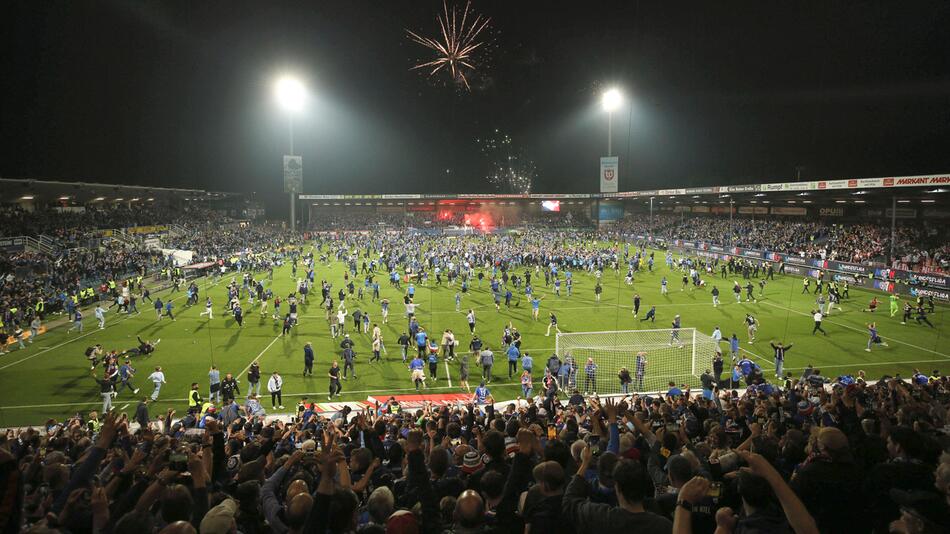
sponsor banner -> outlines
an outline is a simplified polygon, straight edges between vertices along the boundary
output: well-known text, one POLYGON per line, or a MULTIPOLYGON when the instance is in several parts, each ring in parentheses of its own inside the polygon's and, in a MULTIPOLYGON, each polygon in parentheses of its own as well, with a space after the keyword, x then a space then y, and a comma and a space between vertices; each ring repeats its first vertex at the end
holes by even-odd
POLYGON ((341 200, 346 197, 343 195, 332 195, 310 194, 302 194, 304 195, 299 195, 299 199, 304 200, 341 200))
POLYGON ((849 188, 849 180, 828 180, 826 181, 817 181, 817 190, 834 189, 845 189, 849 188))
POLYGON ((745 192, 756 192, 760 190, 760 185, 756 184, 745 184, 747 185, 742 185, 726 186, 726 191, 731 193, 732 192, 742 193, 745 192))
POLYGON ((591 197, 591 194, 529 194, 528 197, 534 199, 548 199, 546 198, 555 199, 586 199, 591 197))
POLYGON ((154 225, 150 226, 140 226, 127 228, 126 231, 133 234, 157 234, 164 233, 168 231, 168 227, 164 225, 154 225))
POLYGON ((767 207, 760 207, 744 206, 738 208, 738 213, 743 214, 748 214, 767 215, 769 210, 767 207))
POLYGON ((686 194, 686 189, 662 189, 658 191, 658 195, 682 195, 686 194))
POLYGON ((16 252, 24 250, 26 245, 27 239, 26 237, 9 237, 7 238, 0 238, 0 250, 7 252, 16 252))
POLYGON ((770 192, 783 191, 786 184, 780 183, 771 183, 767 184, 761 184, 760 189, 761 191, 770 192))
POLYGON ((714 252, 725 252, 725 251, 724 247, 717 245, 710 245, 709 244, 708 249, 714 252))
POLYGON ((884 178, 865 178, 857 180, 857 188, 877 188, 884 187, 884 178))
POLYGON ((911 296, 915 297, 919 296, 928 297, 932 297, 936 300, 944 302, 950 302, 950 291, 943 289, 912 287, 909 292, 911 296))
POLYGON ((302 183, 303 173, 302 156, 283 155, 283 162, 284 192, 297 194, 302 193, 302 183))
POLYGON ((792 274, 796 275, 803 276, 806 270, 796 265, 791 265, 786 263, 785 270, 786 274, 792 274))
POLYGON ((811 266, 821 269, 827 269, 829 268, 827 260, 814 259, 810 261, 811 266))
POLYGON ((871 268, 863 265, 839 262, 826 262, 827 266, 825 267, 833 270, 840 271, 862 275, 871 275, 871 268))
POLYGON ((881 280, 873 280, 873 288, 890 293, 893 293, 895 290, 895 284, 892 282, 881 280))
POLYGON ((786 215, 803 216, 807 215, 807 209, 803 207, 770 207, 770 213, 774 215, 786 215))
POLYGON ((919 186, 950 185, 950 175, 929 175, 927 176, 916 176, 906 177, 888 178, 883 180, 890 180, 891 185, 896 187, 919 186))
POLYGON ((470 199, 513 199, 528 198, 528 194, 460 194, 457 198, 470 199))
MULTIPOLYGON (((950 289, 950 276, 946 276, 938 274, 920 273, 906 272, 908 282, 913 285, 921 285, 933 288, 950 289)), ((903 273, 906 271, 898 271, 903 273)))
POLYGON ((699 187, 695 188, 685 188, 685 194, 691 195, 696 194, 711 194, 717 192, 714 187, 699 187))
POLYGON ((616 193, 618 190, 619 168, 619 158, 616 156, 600 157, 600 193, 616 193))
POLYGON ((842 217, 845 213, 845 209, 842 207, 823 207, 819 209, 819 216, 824 217, 842 217))
POLYGON ((692 212, 695 213, 709 213, 711 209, 707 206, 692 206, 692 212))
POLYGON ((867 277, 855 276, 855 275, 839 273, 832 273, 832 279, 840 284, 846 282, 850 285, 865 288, 869 288, 873 286, 873 280, 867 277))

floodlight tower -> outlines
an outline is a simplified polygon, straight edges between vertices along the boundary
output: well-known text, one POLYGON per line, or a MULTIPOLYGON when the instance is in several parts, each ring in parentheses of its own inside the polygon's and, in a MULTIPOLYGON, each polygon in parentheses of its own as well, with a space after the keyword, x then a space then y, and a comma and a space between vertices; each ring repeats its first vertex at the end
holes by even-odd
MULTIPOLYGON (((274 83, 274 96, 279 106, 287 115, 289 131, 289 155, 294 157, 294 137, 293 122, 294 116, 303 110, 307 97, 307 91, 304 85, 298 78, 291 76, 282 76, 274 83)), ((296 195, 298 191, 290 190, 289 194, 290 204, 290 229, 295 231, 296 221, 296 195)))
POLYGON ((601 101, 602 106, 608 117, 608 144, 607 157, 612 156, 612 115, 614 110, 618 109, 623 102, 623 96, 619 89, 611 88, 606 91, 602 94, 601 101))

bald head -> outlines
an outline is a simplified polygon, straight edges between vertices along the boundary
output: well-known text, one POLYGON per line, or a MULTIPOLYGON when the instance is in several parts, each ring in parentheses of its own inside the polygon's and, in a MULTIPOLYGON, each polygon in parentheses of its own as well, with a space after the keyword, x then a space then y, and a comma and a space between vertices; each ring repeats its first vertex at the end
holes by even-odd
POLYGON ((309 493, 309 490, 306 481, 300 479, 296 479, 291 482, 287 488, 285 498, 285 502, 290 502, 297 495, 301 493, 309 493))
POLYGON ((175 521, 160 531, 160 534, 197 534, 196 530, 188 521, 175 521))
POLYGON ((823 452, 835 459, 850 455, 849 445, 847 436, 838 428, 828 427, 823 427, 818 435, 818 441, 823 452))
POLYGON ((288 528, 292 530, 299 530, 303 528, 313 504, 313 497, 306 492, 296 494, 290 501, 285 514, 285 518, 288 528))
POLYGON ((465 528, 475 528, 481 525, 484 520, 484 502, 481 496, 476 492, 472 490, 466 490, 461 494, 457 500, 454 514, 456 522, 461 526, 465 528))

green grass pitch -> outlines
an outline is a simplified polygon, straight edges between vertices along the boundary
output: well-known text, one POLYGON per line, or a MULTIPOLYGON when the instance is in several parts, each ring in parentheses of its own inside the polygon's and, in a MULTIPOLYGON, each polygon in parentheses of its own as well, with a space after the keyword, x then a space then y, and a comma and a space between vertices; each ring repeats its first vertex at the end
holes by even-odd
MULTIPOLYGON (((545 337, 548 311, 556 311, 563 332, 668 328, 675 313, 682 316, 683 327, 694 327, 709 335, 717 324, 727 339, 734 331, 769 378, 774 374, 769 342, 773 339, 795 344, 786 359, 786 369, 795 373, 811 362, 830 377, 864 368, 870 379, 897 372, 908 377, 913 369, 946 371, 950 348, 946 339, 945 306, 929 316, 936 329, 911 322, 901 326, 899 316, 889 317, 886 295, 852 289, 850 298, 822 324, 830 335, 811 336, 814 295, 802 295, 800 277, 776 275, 757 303, 736 303, 731 290, 734 278, 707 277, 707 289, 680 291, 680 272, 670 272, 662 261, 665 253, 658 251, 655 271, 638 273, 633 287, 624 283, 625 271, 604 271, 601 303, 594 302, 594 277, 585 272, 574 272, 574 295, 556 297, 540 276, 532 275, 536 293, 543 296, 540 321, 530 320, 530 304, 523 296, 519 306, 495 312, 487 278, 480 289, 475 281, 456 313, 454 298, 457 287, 435 286, 432 276, 427 287, 416 283, 417 316, 426 330, 440 338, 443 330, 451 327, 465 349, 470 338, 464 312, 473 307, 478 317, 477 333, 497 352, 491 391, 498 401, 520 396, 518 375, 508 381, 506 358, 497 347, 504 325, 511 321, 523 333, 523 349, 534 356, 536 389, 544 362, 554 349, 555 336, 545 337), (631 311, 634 291, 642 295, 641 316, 654 304, 658 311, 655 325, 634 320, 631 311), (877 346, 865 353, 867 321, 875 320, 888 347, 877 346), (761 322, 756 343, 747 345, 743 317, 750 310, 761 322), (713 309, 709 289, 714 283, 721 291, 721 306, 713 309), (862 312, 874 294, 883 301, 875 314, 862 312), (660 296, 660 279, 665 275, 670 281, 668 296, 660 296)), ((281 326, 269 317, 259 318, 258 305, 246 307, 245 327, 241 330, 224 308, 227 276, 218 283, 201 278, 199 305, 185 308, 183 291, 175 295, 177 321, 157 320, 149 303, 140 303, 141 315, 107 314, 107 329, 99 331, 92 313, 86 313, 84 334, 58 328, 38 337, 35 344, 0 357, 0 426, 21 426, 97 409, 102 405, 83 350, 99 342, 106 350, 136 347, 136 336, 162 340, 153 356, 133 358, 140 395, 123 390, 113 404, 131 415, 139 399, 153 390, 146 378, 157 364, 164 368, 168 382, 150 413, 154 416, 171 407, 183 414, 190 383, 199 382, 203 396, 207 396, 207 373, 213 361, 223 375, 229 371, 239 377, 242 396, 248 391, 244 370, 258 357, 265 379, 275 369, 284 376, 284 403, 288 412, 302 395, 325 403, 328 383, 326 371, 333 359, 339 359, 338 340, 332 340, 317 296, 301 307, 299 324, 287 337, 280 337, 281 326), (311 340, 316 356, 313 378, 302 378, 303 345, 311 340), (215 303, 215 319, 199 317, 208 291, 215 303)), ((342 401, 366 400, 366 396, 414 392, 396 341, 406 326, 401 294, 379 275, 382 296, 391 300, 390 324, 381 326, 388 351, 382 363, 369 364, 370 334, 351 334, 356 342, 358 379, 344 380, 342 401)), ((429 393, 459 392, 457 363, 449 363, 452 387, 445 376, 445 365, 440 362, 438 382, 429 382, 429 393)), ((343 285, 344 264, 317 265, 316 280, 327 279, 334 284, 333 294, 343 285)), ((269 287, 284 297, 293 287, 289 265, 276 270, 269 287)), ((347 299, 349 313, 359 308, 370 313, 373 323, 381 320, 379 305, 366 293, 363 300, 347 299)), ((601 369, 599 380, 615 381, 615 369, 601 369)), ((470 362, 470 383, 477 386, 479 370, 470 362)), ((270 398, 262 401, 270 413, 270 398)))

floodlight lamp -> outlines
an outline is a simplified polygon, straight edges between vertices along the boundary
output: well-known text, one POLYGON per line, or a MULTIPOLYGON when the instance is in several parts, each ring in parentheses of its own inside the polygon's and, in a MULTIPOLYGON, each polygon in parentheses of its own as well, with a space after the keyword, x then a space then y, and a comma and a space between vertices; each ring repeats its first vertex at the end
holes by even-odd
POLYGON ((279 106, 287 111, 296 112, 302 110, 306 97, 306 90, 303 84, 299 79, 289 76, 285 76, 278 79, 274 87, 275 97, 279 106))
POLYGON ((621 104, 623 100, 623 96, 619 90, 615 88, 611 88, 604 92, 601 101, 604 111, 611 112, 617 109, 621 104))

